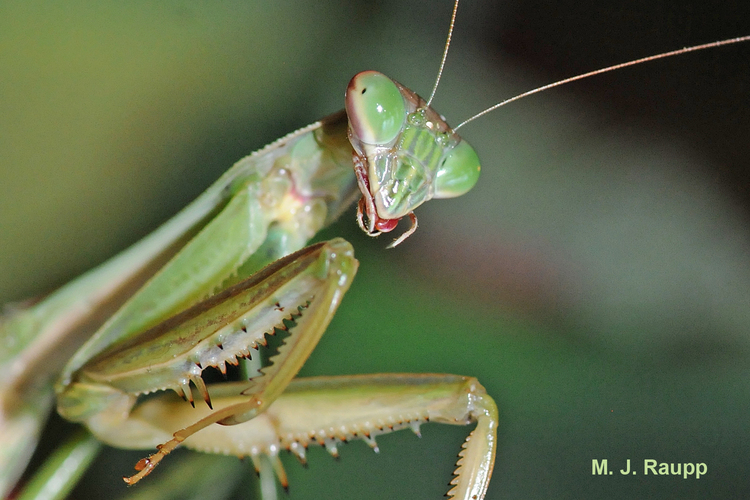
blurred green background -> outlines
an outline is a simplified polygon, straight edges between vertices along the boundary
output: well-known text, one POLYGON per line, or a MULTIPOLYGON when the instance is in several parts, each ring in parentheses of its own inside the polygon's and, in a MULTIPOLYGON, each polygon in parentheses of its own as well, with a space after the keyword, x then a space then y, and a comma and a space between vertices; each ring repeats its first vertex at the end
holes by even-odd
MULTIPOLYGON (((478 377, 501 408, 498 458, 487 498, 738 498, 750 495, 746 466, 750 439, 750 246, 748 188, 750 47, 744 45, 663 61, 524 100, 462 129, 484 162, 480 185, 463 199, 433 202, 419 210, 420 230, 397 250, 385 251, 386 239, 370 240, 360 233, 350 212, 325 234, 346 236, 354 244, 362 269, 326 336, 303 370, 305 375, 383 372, 452 372, 478 377), (700 479, 642 476, 642 461, 707 463, 709 473, 700 479), (592 477, 592 460, 606 458, 618 471, 628 459, 639 465, 638 476, 592 477)), ((424 95, 430 93, 452 6, 449 1, 301 2, 2 2, 0 21, 0 303, 49 291, 136 241, 181 208, 239 158, 289 132, 343 107, 345 83, 358 71, 376 68, 424 95)), ((557 78, 677 47, 750 33, 750 19, 742 3, 639 2, 579 3, 465 1, 460 7, 454 43, 434 106, 454 124, 497 101, 557 78)), ((311 450, 307 470, 285 455, 291 498, 435 498, 443 495, 467 429, 426 425, 421 440, 407 432, 381 437, 379 456, 359 441, 342 447, 339 462, 320 450, 311 450)), ((97 498, 149 492, 123 488, 120 478, 142 454, 106 449, 73 497, 97 498)), ((236 466, 230 458, 216 470, 205 468, 206 481, 236 466)), ((48 446, 67 428, 58 422, 47 434, 48 446)), ((243 484, 237 498, 250 498, 253 485, 243 484)), ((209 497, 232 483, 216 480, 209 497)), ((169 460, 150 479, 168 476, 169 460)), ((247 484, 256 481, 245 463, 247 484)), ((181 481, 202 477, 194 470, 181 481)))

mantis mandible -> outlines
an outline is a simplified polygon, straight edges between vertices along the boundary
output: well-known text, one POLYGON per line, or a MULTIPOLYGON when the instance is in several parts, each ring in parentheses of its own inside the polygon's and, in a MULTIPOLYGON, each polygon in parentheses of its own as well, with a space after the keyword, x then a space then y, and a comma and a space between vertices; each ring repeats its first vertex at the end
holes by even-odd
MULTIPOLYGON (((299 200, 298 193, 286 194, 280 194, 278 200, 270 200, 269 206, 274 206, 274 202, 278 205, 295 208, 288 211, 293 215, 284 215, 274 219, 281 222, 274 223, 265 241, 272 241, 264 250, 270 248, 271 251, 264 251, 265 255, 246 267, 242 272, 251 273, 265 262, 284 255, 294 255, 281 263, 277 263, 274 269, 274 276, 284 276, 283 280, 284 284, 294 284, 293 288, 297 289, 296 273, 305 274, 296 267, 308 256, 304 254, 293 254, 291 249, 301 247, 306 240, 313 235, 316 229, 335 217, 351 198, 351 192, 355 192, 350 183, 340 187, 335 181, 329 184, 335 186, 330 192, 326 192, 323 197, 328 203, 323 211, 319 203, 313 203, 306 205, 299 200), (284 241, 284 246, 275 246, 274 244, 290 236, 293 241, 284 241), (291 276, 287 276, 287 265, 291 265, 294 269, 290 271, 291 276), (297 229, 303 228, 304 232, 297 229), (324 211, 325 215, 321 215, 324 211)), ((330 139, 326 133, 329 128, 334 130, 331 141, 339 140, 344 136, 341 132, 341 115, 324 121, 319 125, 288 137, 285 143, 277 143, 268 150, 286 154, 289 150, 298 147, 302 150, 300 157, 305 158, 309 157, 310 150, 315 148, 315 144, 303 143, 313 137, 312 132, 323 131, 324 138, 315 138, 315 143, 324 143, 330 139), (299 139, 300 143, 294 142, 299 139)), ((103 339, 98 341, 105 345, 105 348, 94 347, 95 354, 85 348, 74 357, 63 376, 62 386, 66 386, 70 379, 74 378, 73 373, 85 366, 92 366, 98 363, 104 368, 108 369, 114 366, 113 360, 129 346, 110 347, 114 341, 106 334, 102 334, 103 339)), ((203 309, 207 307, 205 302, 199 301, 212 290, 218 288, 223 288, 230 285, 224 278, 223 274, 235 274, 236 263, 228 266, 234 268, 228 273, 223 273, 221 278, 211 277, 204 280, 206 284, 200 285, 191 285, 187 287, 192 294, 189 298, 174 299, 177 304, 168 304, 165 299, 162 309, 154 310, 153 315, 156 319, 151 321, 154 325, 163 324, 161 320, 168 317, 175 311, 183 309, 188 304, 198 301, 203 309)), ((229 207, 237 198, 232 198, 231 202, 225 200, 215 201, 221 198, 217 194, 235 181, 229 176, 224 180, 221 189, 215 189, 205 197, 210 200, 214 196, 213 201, 205 202, 208 208, 198 216, 193 217, 200 219, 213 218, 211 224, 216 224, 219 231, 224 229, 223 222, 218 222, 223 216, 215 212, 218 206, 229 207)), ((261 183, 266 182, 254 193, 246 201, 253 203, 266 197, 273 198, 276 193, 289 193, 289 189, 285 192, 283 184, 289 182, 283 174, 278 176, 270 175, 264 175, 261 183)), ((188 387, 189 383, 193 383, 201 394, 202 398, 207 400, 214 391, 205 389, 201 384, 201 378, 191 371, 189 375, 182 376, 179 383, 175 383, 173 387, 179 394, 180 390, 184 396, 189 399, 192 393, 192 389, 188 387)), ((239 227, 249 227, 253 230, 240 239, 246 241, 252 238, 260 237, 262 230, 256 231, 255 221, 240 222, 240 214, 243 210, 239 209, 234 213, 226 216, 230 223, 237 223, 239 227)), ((376 204, 366 199, 360 203, 360 211, 366 213, 367 217, 360 217, 361 224, 370 232, 374 232, 376 220, 373 216, 372 206, 376 204)), ((312 310, 307 314, 316 315, 321 314, 322 320, 316 316, 312 317, 313 322, 324 324, 329 320, 328 312, 322 313, 312 305, 312 300, 308 306, 308 298, 301 296, 293 300, 294 307, 306 307, 312 310)), ((327 183, 345 175, 338 172, 338 168, 334 167, 329 170, 320 171, 302 170, 308 174, 313 183, 324 178, 327 183)), ((332 252, 338 254, 346 254, 349 250, 344 246, 339 246, 339 241, 327 246, 316 247, 309 252, 332 252)), ((221 241, 225 234, 232 236, 236 234, 233 230, 232 231, 221 232, 206 236, 206 240, 213 244, 217 239, 221 241)), ((168 240, 164 235, 168 230, 159 230, 163 231, 152 238, 159 241, 157 245, 159 252, 168 240)), ((266 304, 267 309, 281 313, 281 309, 287 309, 291 306, 278 304, 272 301, 266 304)), ((329 150, 334 151, 333 156, 345 149, 349 152, 347 143, 342 141, 329 150)), ((145 324, 133 325, 132 330, 148 329, 150 322, 146 319, 141 319, 145 324)), ((202 258, 203 253, 186 256, 186 262, 198 261, 202 258)), ((140 338, 133 345, 137 350, 141 350, 147 344, 140 338)), ((344 165, 349 163, 346 155, 340 155, 336 164, 344 165)), ((236 245, 235 241, 227 237, 228 247, 237 248, 242 245, 236 245)), ((346 384, 339 380, 333 383, 343 390, 347 390, 346 384)), ((292 378, 294 369, 283 372, 282 377, 292 378)), ((270 403, 267 399, 259 402, 261 407, 265 409, 270 403)), ((299 191, 300 182, 296 180, 292 182, 295 191, 299 191)), ((304 323, 308 319, 303 308, 300 323, 304 323)), ((116 264, 112 264, 113 268, 123 268, 122 260, 116 264)), ((105 282, 114 286, 114 282, 108 274, 105 282)), ((244 254, 235 259, 240 262, 247 260, 244 254)), ((325 326, 312 328, 321 334, 325 326)), ((143 374, 137 374, 137 382, 145 379, 143 374)), ((153 302, 153 296, 142 299, 147 302, 153 302)), ((143 246, 132 252, 138 254, 143 251, 143 246)), ((340 294, 338 290, 325 293, 332 295, 340 294)), ((318 260, 313 264, 305 263, 310 266, 321 265, 318 260)), ((242 196, 241 189, 237 189, 236 196, 242 196)), ((141 316, 141 306, 137 306, 138 316, 141 316)), ((155 292, 155 296, 163 297, 162 292, 155 292)), ((324 383, 321 392, 325 392, 328 388, 324 383)), ((265 206, 261 212, 271 212, 265 206)), ((172 271, 161 271, 168 276, 172 271)), ((224 347, 228 342, 217 342, 224 347)), ((210 250, 219 253, 219 249, 213 248, 210 250)), ((255 415, 252 411, 248 410, 249 416, 255 415)), ((182 231, 178 231, 178 237, 182 237, 182 231)), ((64 387, 60 393, 64 393, 68 389, 64 387)), ((86 401, 90 401, 89 395, 85 395, 86 401)), ((130 441, 130 437, 124 437, 124 441, 130 441)), ((241 208, 246 208, 248 205, 242 203, 241 208)), ((334 303, 336 299, 332 299, 328 303, 334 303)), ((280 324, 277 316, 275 324, 280 324)), ((130 318, 122 321, 130 323, 130 318)), ((227 359, 232 361, 233 354, 227 359)), ((356 266, 350 261, 349 266, 356 266)), ((283 292, 284 297, 287 297, 287 292, 283 292)), ((382 218, 390 220, 391 216, 382 218)), ((244 355, 244 351, 240 350, 239 353, 244 355)), ((348 276, 348 272, 341 271, 348 276)), ((169 284, 166 288, 173 288, 169 284)), ((314 346, 314 339, 310 347, 314 346)), ((189 274, 193 275, 192 268, 189 274)), ((266 377, 271 377, 267 372, 266 377)), ((318 189, 310 189, 311 192, 318 189)), ((309 279, 305 275, 303 279, 309 279)), ((66 303, 66 309, 70 304, 66 303)), ((136 353, 136 357, 142 354, 136 353)), ((268 384, 273 383, 269 379, 268 384)), ((135 389, 136 393, 141 389, 135 389)), ((284 390, 281 388, 273 390, 284 390)), ((385 227, 390 228, 386 223, 385 227)), ((216 396, 213 401, 216 403, 216 396)), ((181 283, 184 278, 180 278, 181 283)), ((232 277, 230 281, 235 281, 232 277)), ((317 293, 312 295, 317 297, 317 293)), ((125 315, 127 313, 117 313, 125 315)), ((108 433, 105 429, 104 434, 108 433)), ((301 328, 298 324, 297 328, 301 328)), ((209 353, 209 357, 213 354, 209 353)))

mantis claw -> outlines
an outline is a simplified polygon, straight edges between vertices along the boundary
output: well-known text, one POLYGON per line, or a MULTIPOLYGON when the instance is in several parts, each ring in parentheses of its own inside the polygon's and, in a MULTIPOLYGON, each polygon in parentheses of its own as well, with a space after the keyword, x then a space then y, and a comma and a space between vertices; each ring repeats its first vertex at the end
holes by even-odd
POLYGON ((192 381, 198 389, 201 395, 209 408, 213 409, 210 396, 205 383, 201 376, 196 376, 191 378, 192 381))
POLYGON ((173 450, 181 444, 184 438, 177 437, 177 432, 173 439, 168 442, 158 446, 158 451, 146 458, 139 460, 134 467, 138 474, 129 477, 125 476, 123 477, 123 481, 130 486, 134 485, 142 479, 150 474, 161 461, 166 456, 173 450))

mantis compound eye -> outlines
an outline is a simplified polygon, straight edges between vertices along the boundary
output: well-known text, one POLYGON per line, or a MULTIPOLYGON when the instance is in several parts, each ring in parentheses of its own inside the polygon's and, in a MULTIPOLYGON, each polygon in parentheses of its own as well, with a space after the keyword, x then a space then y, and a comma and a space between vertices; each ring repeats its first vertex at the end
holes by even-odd
POLYGON ((373 145, 385 145, 394 141, 401 131, 406 119, 406 107, 401 92, 391 79, 376 71, 365 71, 354 76, 348 86, 345 98, 345 105, 352 131, 362 143, 373 145))
POLYGON ((445 157, 442 162, 436 173, 435 182, 435 191, 434 198, 450 198, 460 196, 469 191, 476 183, 478 179, 480 171, 480 165, 478 156, 472 147, 465 140, 461 140, 445 157))

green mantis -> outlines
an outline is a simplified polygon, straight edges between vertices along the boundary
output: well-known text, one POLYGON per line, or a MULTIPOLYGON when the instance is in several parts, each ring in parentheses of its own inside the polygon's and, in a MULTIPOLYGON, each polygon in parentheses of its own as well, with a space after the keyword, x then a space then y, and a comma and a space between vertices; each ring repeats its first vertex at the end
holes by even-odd
MULTIPOLYGON (((374 435, 409 425, 416 431, 423 420, 463 425, 476 420, 480 425, 461 452, 450 494, 459 498, 484 498, 493 468, 498 409, 475 379, 451 376, 404 375, 315 379, 289 385, 320 339, 353 278, 358 265, 350 245, 338 239, 301 249, 316 232, 336 218, 354 197, 364 193, 358 218, 364 229, 362 207, 366 207, 369 232, 393 230, 398 219, 408 214, 417 229, 413 210, 430 198, 461 195, 476 183, 479 167, 477 156, 416 94, 373 72, 356 75, 347 90, 346 110, 286 136, 239 162, 190 205, 138 244, 30 307, 10 312, 3 320, 4 363, 10 373, 3 397, 5 414, 10 422, 3 433, 10 436, 27 415, 41 414, 49 396, 45 390, 58 365, 43 364, 44 344, 72 343, 70 339, 91 335, 65 364, 55 386, 57 410, 65 419, 83 423, 103 442, 126 448, 158 447, 158 451, 136 465, 137 474, 125 481, 132 485, 150 473, 159 462, 181 443, 201 450, 252 457, 256 464, 269 457, 283 485, 287 482, 277 454, 282 447, 293 451, 304 461, 304 449, 315 441, 335 453, 335 443, 361 437, 375 446, 374 435), (249 388, 218 389, 203 380, 205 369, 216 368, 222 373, 260 347, 278 328, 291 331, 249 388), (171 389, 194 407, 193 386, 212 412, 175 430, 177 412, 161 396, 141 404, 137 397, 171 389), (251 421, 242 440, 227 432, 232 426, 251 421), (270 417, 263 432, 255 427, 263 413, 270 417), (192 437, 213 424, 213 431, 192 437), (353 154, 358 186, 350 162, 353 154), (417 388, 403 393, 400 386, 417 388)), ((29 450, 22 441, 6 445, 4 464, 21 463, 29 450)))
MULTIPOLYGON (((182 404, 184 406, 185 406, 183 402, 182 404)), ((368 220, 369 220, 369 219, 368 218, 368 220)))
MULTIPOLYGON (((102 317, 101 309, 117 309, 67 362, 56 385, 57 411, 68 420, 84 423, 102 441, 122 448, 157 446, 159 450, 136 466, 138 473, 125 482, 136 484, 180 443, 208 451, 271 459, 283 484, 287 482, 277 456, 281 447, 295 451, 303 460, 306 447, 315 441, 335 452, 335 442, 361 438, 373 441, 373 434, 429 421, 462 424, 478 420, 479 426, 462 451, 450 496, 481 499, 486 491, 494 463, 497 408, 476 380, 463 377, 408 375, 315 379, 295 384, 273 412, 269 413, 315 347, 352 280, 357 267, 350 244, 338 239, 298 250, 357 193, 349 161, 346 114, 339 113, 283 138, 239 162, 193 203, 143 241, 30 308, 9 315, 2 324, 6 353, 21 357, 15 346, 29 345, 29 338, 65 335, 90 327, 91 318, 102 317), (203 381, 203 371, 210 366, 226 374, 227 365, 248 357, 277 329, 287 329, 293 319, 290 335, 249 387, 217 390, 203 381), (193 406, 193 385, 212 412, 172 433, 181 412, 161 401, 137 405, 137 396, 171 389, 193 406), (246 437, 239 439, 226 430, 267 413, 266 432, 245 425, 246 437), (212 431, 185 441, 212 424, 223 424, 212 431), (416 392, 401 392, 400 386, 414 387, 416 392), (134 282, 140 290, 130 297, 134 282)), ((411 169, 402 176, 401 164, 414 167, 428 141, 444 148, 439 152, 428 146, 428 182, 438 175, 451 179, 468 175, 476 182, 479 165, 471 153, 468 164, 451 153, 462 141, 456 135, 446 149, 445 124, 433 131, 436 113, 429 111, 420 131, 405 125, 415 113, 425 113, 423 100, 396 108, 398 129, 386 137, 361 131, 378 127, 371 116, 349 119, 349 138, 362 135, 362 143, 406 153, 405 161, 399 155, 386 170, 395 170, 396 187, 411 180, 411 169)), ((390 105, 369 96, 398 89, 392 81, 353 79, 347 99, 347 116, 390 105), (367 102, 359 102, 368 89, 367 102)), ((30 386, 36 366, 28 361, 9 387, 8 413, 29 411, 17 386, 30 386)), ((408 213, 429 198, 427 194, 407 205, 408 213)), ((442 185, 425 190, 445 195, 442 185)), ((359 162, 365 169, 369 159, 361 155, 359 162)), ((404 92, 403 102, 414 97, 404 92)))

